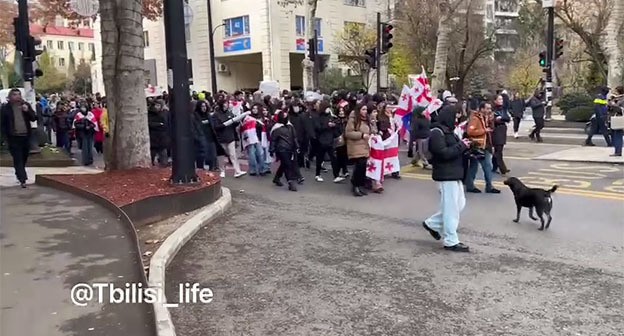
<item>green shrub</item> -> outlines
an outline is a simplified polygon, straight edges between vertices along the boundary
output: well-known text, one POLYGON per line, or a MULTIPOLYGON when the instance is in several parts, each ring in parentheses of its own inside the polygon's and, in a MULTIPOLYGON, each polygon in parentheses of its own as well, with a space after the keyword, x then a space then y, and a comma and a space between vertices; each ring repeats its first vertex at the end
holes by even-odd
POLYGON ((568 121, 581 122, 585 122, 589 121, 594 113, 594 106, 579 106, 571 109, 565 114, 565 120, 568 121))
POLYGON ((593 106, 593 100, 592 96, 587 93, 583 92, 574 92, 565 94, 560 98, 555 105, 561 109, 562 114, 567 114, 571 109, 582 106, 589 107, 593 106))

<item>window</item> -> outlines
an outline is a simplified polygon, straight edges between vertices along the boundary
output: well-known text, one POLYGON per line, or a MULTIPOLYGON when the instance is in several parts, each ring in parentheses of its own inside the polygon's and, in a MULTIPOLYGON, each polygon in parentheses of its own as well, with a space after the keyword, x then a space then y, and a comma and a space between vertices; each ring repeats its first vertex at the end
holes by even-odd
POLYGON ((190 42, 191 40, 191 34, 190 25, 185 25, 185 38, 186 42, 190 42))
POLYGON ((65 65, 65 59, 63 58, 59 58, 59 66, 64 67, 65 65))
POLYGON ((296 35, 299 36, 305 36, 305 18, 306 17, 297 15, 295 18, 296 30, 296 35))
MULTIPOLYGON (((305 36, 306 32, 305 17, 303 16, 297 16, 295 17, 296 29, 296 35, 301 37, 305 36)), ((320 18, 315 18, 315 30, 317 31, 318 37, 322 37, 321 25, 322 19, 320 18)))
POLYGON ((144 31, 143 34, 144 47, 149 47, 149 33, 148 31, 144 31))
POLYGON ((79 44, 78 42, 78 49, 79 51, 83 51, 84 49, 84 43, 80 42, 79 44))
POLYGON ((315 29, 317 33, 317 36, 320 37, 322 36, 321 29, 321 25, 322 19, 320 18, 316 18, 314 19, 315 23, 315 29))
POLYGON ((59 50, 63 50, 64 48, 64 42, 62 41, 57 41, 57 47, 59 50))
POLYGON ((47 43, 47 49, 52 50, 53 48, 53 42, 52 40, 48 40, 47 43))
POLYGON ((242 16, 240 17, 231 18, 223 21, 225 29, 225 37, 232 37, 245 36, 250 34, 249 16, 242 16))
POLYGON ((502 12, 513 13, 518 11, 518 0, 497 0, 495 3, 495 10, 498 12, 502 12))
POLYGON ((366 7, 365 2, 365 0, 344 0, 344 4, 349 6, 366 7))
POLYGON ((68 47, 70 51, 73 51, 74 49, 74 42, 68 42, 68 47))
POLYGON ((95 48, 93 43, 89 43, 89 49, 91 52, 95 52, 95 48))

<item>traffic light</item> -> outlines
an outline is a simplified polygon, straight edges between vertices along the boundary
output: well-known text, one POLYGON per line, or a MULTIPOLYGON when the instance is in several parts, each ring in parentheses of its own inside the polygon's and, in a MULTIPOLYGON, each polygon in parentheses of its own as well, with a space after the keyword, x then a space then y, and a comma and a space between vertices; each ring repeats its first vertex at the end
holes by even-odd
POLYGON ((327 62, 325 58, 323 57, 319 57, 318 62, 318 70, 319 72, 323 72, 327 67, 327 62))
POLYGON ((392 40, 393 36, 392 31, 394 27, 390 24, 386 23, 381 23, 382 26, 381 29, 382 34, 381 39, 382 37, 381 44, 381 53, 382 53, 386 54, 393 45, 392 40))
POLYGON ((555 43, 555 54, 554 58, 555 60, 562 56, 563 54, 564 41, 562 38, 558 38, 555 43))
POLYGON ((14 43, 16 50, 24 52, 23 51, 27 49, 26 48, 25 41, 25 37, 22 31, 21 23, 19 18, 15 17, 13 20, 14 31, 14 35, 15 39, 14 43))
POLYGON ((316 57, 317 51, 317 46, 316 39, 314 38, 312 38, 308 40, 308 59, 311 59, 309 60, 314 61, 316 57))
POLYGON ((371 69, 376 69, 377 67, 376 52, 376 48, 372 48, 365 51, 365 61, 371 69))
POLYGON ((543 51, 539 53, 539 65, 542 67, 546 67, 547 63, 547 52, 545 51, 543 51))

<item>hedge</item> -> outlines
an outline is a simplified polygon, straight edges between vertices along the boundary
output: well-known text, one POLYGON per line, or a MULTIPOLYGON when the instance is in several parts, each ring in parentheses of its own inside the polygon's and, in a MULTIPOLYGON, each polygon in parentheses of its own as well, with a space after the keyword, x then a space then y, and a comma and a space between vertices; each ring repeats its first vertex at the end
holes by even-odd
POLYGON ((594 113, 594 106, 579 106, 571 109, 565 114, 565 120, 568 121, 581 122, 585 122, 589 121, 594 113))

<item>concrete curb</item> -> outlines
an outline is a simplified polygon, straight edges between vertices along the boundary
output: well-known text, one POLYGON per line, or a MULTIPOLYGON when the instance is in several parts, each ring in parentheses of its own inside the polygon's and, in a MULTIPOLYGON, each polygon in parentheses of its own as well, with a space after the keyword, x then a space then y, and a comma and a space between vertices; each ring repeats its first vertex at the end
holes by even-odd
POLYGON ((169 236, 151 258, 149 271, 148 284, 150 288, 160 288, 162 291, 162 296, 163 302, 154 303, 153 305, 155 316, 156 330, 157 336, 176 336, 175 329, 168 308, 163 305, 166 301, 165 288, 165 275, 167 266, 186 242, 190 240, 199 229, 216 218, 224 213, 231 205, 232 202, 230 190, 222 187, 222 196, 215 202, 207 206, 206 208, 190 219, 169 236))

